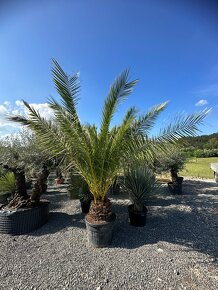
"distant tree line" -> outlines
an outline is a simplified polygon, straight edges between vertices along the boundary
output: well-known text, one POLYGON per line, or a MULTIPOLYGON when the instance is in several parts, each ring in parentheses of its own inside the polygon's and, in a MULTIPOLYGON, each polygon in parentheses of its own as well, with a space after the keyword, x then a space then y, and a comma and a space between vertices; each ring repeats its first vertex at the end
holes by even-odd
POLYGON ((213 133, 213 134, 194 137, 189 137, 181 138, 183 151, 185 152, 188 157, 199 157, 197 158, 204 157, 218 157, 218 133, 213 133))

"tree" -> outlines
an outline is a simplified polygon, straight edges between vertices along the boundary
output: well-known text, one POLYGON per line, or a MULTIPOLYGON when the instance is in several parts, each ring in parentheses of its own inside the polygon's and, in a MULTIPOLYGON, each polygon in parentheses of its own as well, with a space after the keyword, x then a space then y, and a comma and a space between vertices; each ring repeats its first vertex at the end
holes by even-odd
POLYGON ((205 149, 218 149, 218 138, 215 137, 210 139, 209 140, 204 146, 205 149))
POLYGON ((81 175, 87 183, 94 198, 93 204, 91 205, 90 214, 94 220, 107 220, 112 213, 110 203, 107 197, 107 193, 113 181, 120 169, 123 161, 132 159, 133 154, 138 157, 142 154, 148 160, 152 158, 158 148, 164 148, 167 142, 174 142, 180 137, 190 135, 194 135, 197 131, 197 127, 205 117, 208 111, 206 111, 179 118, 174 125, 171 124, 164 129, 159 136, 150 138, 148 135, 158 116, 167 106, 167 102, 154 107, 143 116, 139 117, 136 108, 132 107, 128 110, 119 126, 111 126, 111 121, 119 105, 132 91, 138 80, 129 81, 128 70, 125 70, 115 81, 111 87, 104 103, 101 124, 99 129, 94 125, 87 124, 85 125, 81 123, 76 108, 78 100, 78 95, 80 90, 79 75, 75 74, 71 77, 66 74, 55 60, 52 61, 54 65, 52 69, 53 79, 57 90, 61 98, 61 104, 52 97, 49 101, 49 105, 55 114, 53 120, 47 120, 41 116, 37 111, 26 102, 24 102, 29 114, 28 117, 20 116, 11 117, 10 120, 18 122, 28 127, 33 130, 43 147, 57 156, 60 155, 64 156, 68 163, 68 168, 73 168, 75 172, 81 175))
POLYGON ((170 172, 171 176, 172 182, 177 182, 178 178, 178 172, 184 168, 185 163, 186 159, 185 155, 181 150, 179 147, 171 145, 168 149, 167 151, 163 152, 157 156, 155 161, 154 163, 155 167, 155 171, 158 173, 166 172, 170 172))
POLYGON ((38 143, 33 133, 29 130, 24 129, 19 133, 15 135, 12 135, 1 141, 1 145, 0 148, 1 152, 0 159, 0 164, 5 170, 14 174, 15 180, 15 192, 13 198, 8 205, 9 208, 15 208, 24 207, 34 203, 35 204, 39 204, 40 195, 45 192, 47 187, 46 182, 49 172, 46 168, 45 163, 49 158, 49 153, 43 152, 38 143), (27 173, 30 177, 32 169, 38 170, 44 167, 37 177, 37 181, 34 185, 31 196, 27 195, 26 181, 26 177, 27 173))

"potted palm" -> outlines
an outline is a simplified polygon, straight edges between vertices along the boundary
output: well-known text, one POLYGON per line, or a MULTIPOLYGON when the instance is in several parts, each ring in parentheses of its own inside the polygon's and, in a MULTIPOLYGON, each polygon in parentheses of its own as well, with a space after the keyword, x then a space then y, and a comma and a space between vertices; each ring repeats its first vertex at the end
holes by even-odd
POLYGON ((77 108, 78 95, 80 90, 79 79, 79 74, 75 74, 71 77, 66 74, 54 59, 52 71, 53 77, 56 88, 61 98, 61 103, 52 98, 49 101, 49 105, 54 113, 52 120, 48 120, 42 117, 34 108, 24 101, 24 104, 28 112, 28 117, 22 116, 14 116, 9 119, 27 126, 34 131, 45 150, 57 156, 61 155, 68 164, 68 169, 73 168, 78 174, 82 176, 87 183, 93 198, 89 212, 86 216, 86 223, 89 242, 97 247, 102 247, 107 245, 111 242, 115 217, 112 211, 110 201, 107 194, 112 184, 114 179, 120 171, 122 161, 129 158, 136 152, 147 151, 149 157, 158 148, 162 148, 167 139, 174 143, 181 136, 186 136, 188 132, 195 133, 197 129, 196 125, 201 123, 207 113, 206 111, 201 112, 196 115, 189 116, 179 120, 175 125, 171 125, 163 131, 161 135, 156 138, 148 138, 147 134, 160 112, 166 107, 167 103, 160 104, 138 119, 137 115, 138 113, 135 107, 131 107, 126 113, 119 126, 111 126, 111 122, 116 111, 121 102, 131 93, 137 81, 129 81, 128 70, 125 70, 115 81, 112 85, 106 98, 103 107, 103 111, 99 129, 94 125, 86 124, 82 124, 77 112, 77 108))
POLYGON ((145 201, 151 194, 155 192, 157 185, 156 181, 155 176, 152 170, 143 165, 139 165, 128 168, 125 173, 124 178, 124 185, 129 194, 132 204, 128 206, 129 216, 131 225, 136 226, 143 227, 146 223, 147 209, 145 205, 145 201))

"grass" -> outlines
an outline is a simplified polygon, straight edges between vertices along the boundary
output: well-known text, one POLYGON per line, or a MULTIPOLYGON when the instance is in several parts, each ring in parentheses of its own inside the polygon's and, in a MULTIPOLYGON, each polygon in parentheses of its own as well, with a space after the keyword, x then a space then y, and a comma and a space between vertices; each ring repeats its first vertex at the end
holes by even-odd
POLYGON ((208 178, 213 179, 214 177, 213 172, 210 168, 210 163, 218 163, 218 157, 212 157, 210 158, 193 158, 189 160, 186 164, 185 168, 180 173, 181 176, 188 176, 204 178, 208 178))

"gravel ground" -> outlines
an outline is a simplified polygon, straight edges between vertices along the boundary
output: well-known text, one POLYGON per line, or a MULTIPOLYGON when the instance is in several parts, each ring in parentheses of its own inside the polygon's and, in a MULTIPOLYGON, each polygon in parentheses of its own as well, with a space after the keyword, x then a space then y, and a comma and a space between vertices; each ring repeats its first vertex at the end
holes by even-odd
POLYGON ((185 180, 183 190, 184 194, 180 196, 170 196, 164 184, 155 199, 151 200, 147 203, 149 210, 147 224, 144 228, 136 228, 129 225, 128 220, 127 206, 129 202, 126 195, 122 194, 112 199, 114 212, 117 216, 112 244, 109 248, 99 249, 92 248, 87 242, 84 217, 81 213, 78 200, 69 200, 66 193, 66 186, 50 187, 46 197, 51 201, 51 210, 49 222, 41 228, 27 235, 17 236, 0 235, 0 289, 27 290, 69 289, 88 290, 130 290, 146 289, 150 290, 179 289, 218 290, 218 271, 216 258, 218 249, 218 233, 217 229, 218 221, 218 184, 212 181, 200 180, 185 180))

